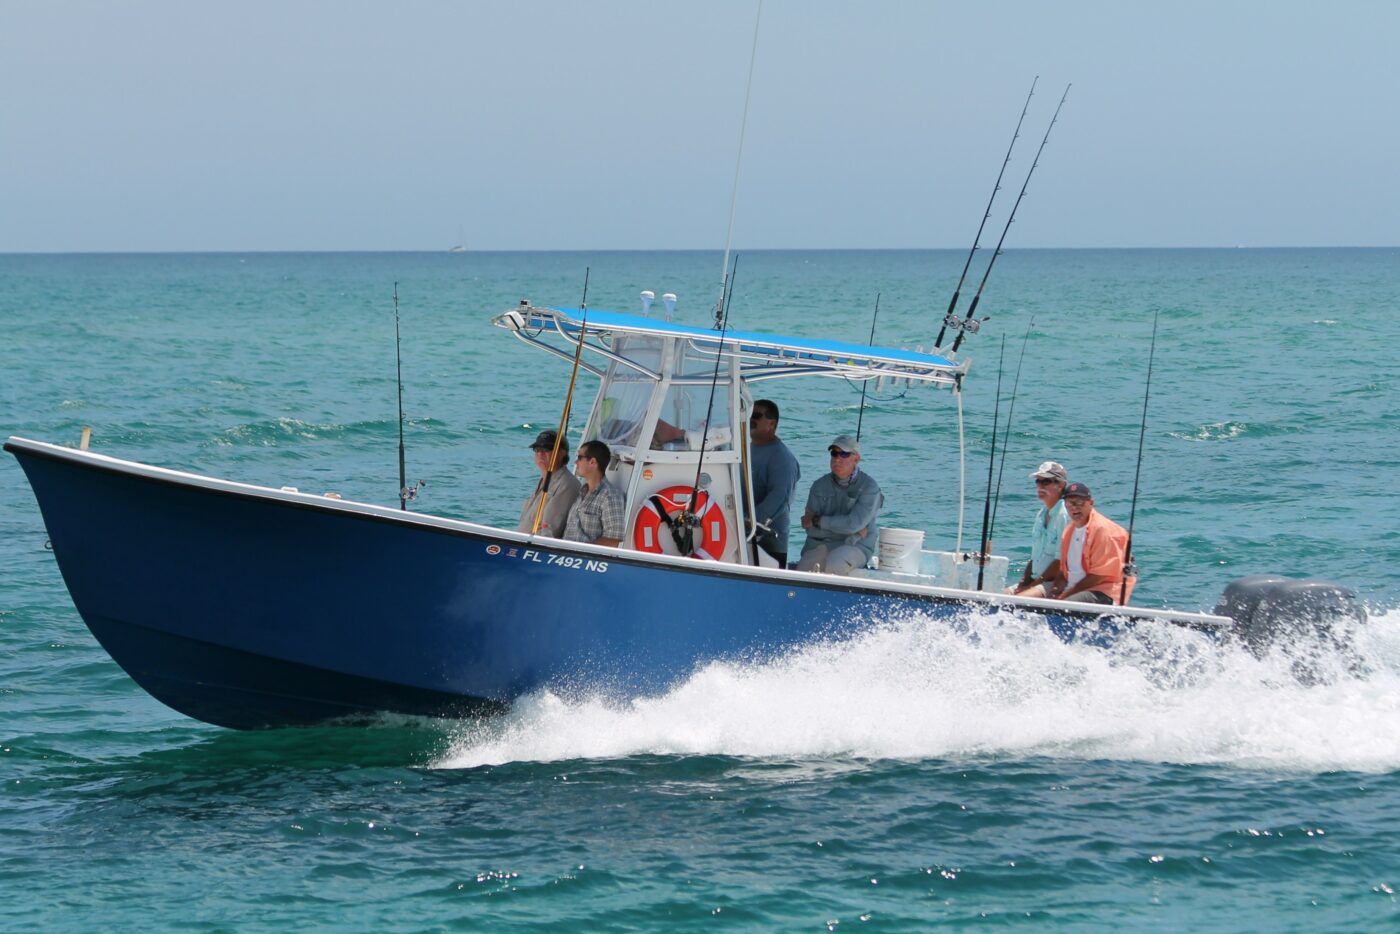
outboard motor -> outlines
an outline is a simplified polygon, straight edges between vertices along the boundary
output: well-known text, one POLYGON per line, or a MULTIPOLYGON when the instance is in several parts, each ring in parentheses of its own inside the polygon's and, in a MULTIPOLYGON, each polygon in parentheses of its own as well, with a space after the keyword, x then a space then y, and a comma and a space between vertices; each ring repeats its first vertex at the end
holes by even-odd
POLYGON ((1317 683, 1321 678, 1317 664, 1321 654, 1339 655, 1351 673, 1360 674, 1363 667, 1352 646, 1353 630, 1365 621, 1366 615, 1354 591, 1331 582, 1313 579, 1292 579, 1277 575, 1255 575, 1234 581, 1227 586, 1214 613, 1234 619, 1236 633, 1254 656, 1262 658, 1277 646, 1292 657, 1294 676, 1304 683, 1317 683))

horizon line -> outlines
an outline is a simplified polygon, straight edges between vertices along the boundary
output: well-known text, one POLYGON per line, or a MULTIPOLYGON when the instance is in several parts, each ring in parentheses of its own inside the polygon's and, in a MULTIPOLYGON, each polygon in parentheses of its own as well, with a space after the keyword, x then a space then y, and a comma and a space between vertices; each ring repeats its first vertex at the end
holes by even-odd
MULTIPOLYGON (((553 253, 722 253, 720 247, 635 248, 631 247, 571 248, 516 248, 455 250, 444 248, 398 248, 384 249, 362 248, 337 249, 305 248, 208 249, 92 250, 0 250, 0 256, 100 256, 185 255, 283 255, 406 254, 447 255, 553 253)), ((1400 248, 1400 244, 1364 245, 1235 245, 1111 246, 1082 246, 1064 247, 1050 246, 1004 247, 1002 253, 1019 252, 1082 251, 1209 250, 1387 250, 1400 248)), ((966 247, 755 247, 735 252, 781 253, 856 252, 966 252, 966 247)), ((986 253, 989 249, 984 247, 976 251, 986 253)))

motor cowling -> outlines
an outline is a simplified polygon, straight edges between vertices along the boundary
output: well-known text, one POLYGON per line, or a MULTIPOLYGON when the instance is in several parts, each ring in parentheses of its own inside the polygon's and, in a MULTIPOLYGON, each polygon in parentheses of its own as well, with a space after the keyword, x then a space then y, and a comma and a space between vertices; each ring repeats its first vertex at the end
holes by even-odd
POLYGON ((1294 579, 1278 575, 1254 575, 1234 581, 1227 586, 1214 612, 1234 620, 1236 634, 1256 657, 1262 658, 1277 647, 1294 658, 1293 671, 1300 680, 1311 683, 1320 679, 1320 655, 1340 656, 1347 669, 1355 673, 1361 666, 1353 646, 1355 629, 1366 621, 1366 613, 1356 593, 1350 589, 1329 581, 1314 579, 1294 579))

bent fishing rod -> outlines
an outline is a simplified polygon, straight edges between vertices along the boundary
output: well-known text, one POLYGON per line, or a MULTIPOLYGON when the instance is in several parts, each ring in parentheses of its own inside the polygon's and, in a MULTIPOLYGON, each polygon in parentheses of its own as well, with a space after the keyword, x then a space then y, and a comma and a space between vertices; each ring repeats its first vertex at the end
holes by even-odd
POLYGON ((1020 377, 1029 336, 1034 324, 1034 317, 1032 316, 1025 333, 1014 379, 1008 414, 1008 420, 1004 429, 1000 460, 997 472, 996 491, 993 501, 992 511, 988 534, 989 539, 994 539, 995 527, 999 505, 1008 441, 1012 427, 1020 377))
POLYGON ((1003 252, 1002 247, 1020 204, 1025 195, 1031 178, 1048 141, 1049 136, 1072 85, 1068 85, 1054 113, 1018 196, 1009 215, 999 240, 976 293, 964 318, 958 327, 958 332, 951 349, 956 354, 967 333, 976 331, 981 323, 973 319, 982 294, 996 260, 1003 252))
POLYGON ((1136 504, 1139 493, 1139 484, 1143 455, 1148 405, 1155 352, 1155 343, 1160 312, 1154 312, 1154 321, 1150 348, 1139 443, 1131 510, 1124 555, 1123 579, 1120 591, 1120 606, 1126 602, 1129 577, 1137 577, 1138 571, 1132 556, 1132 543, 1136 504))
POLYGON ((943 323, 934 345, 936 349, 941 347, 950 324, 957 330, 961 325, 961 320, 956 316, 955 309, 960 297, 960 291, 966 279, 972 260, 979 247, 981 235, 989 218, 996 195, 1001 189, 1001 182, 1019 134, 1038 80, 1037 75, 1033 82, 1014 132, 978 230, 944 318, 943 323))
POLYGON ((993 469, 996 462, 996 445, 998 434, 999 405, 1000 401, 1005 343, 1005 335, 1002 334, 1001 353, 999 360, 997 386, 994 405, 994 416, 988 474, 987 494, 984 500, 984 511, 981 541, 981 551, 978 557, 978 567, 977 590, 981 591, 983 587, 985 569, 989 556, 990 511, 993 469))
MULTIPOLYGON (((586 299, 591 267, 586 267, 582 298, 580 303, 581 323, 576 345, 571 377, 548 466, 549 470, 545 472, 541 485, 541 497, 531 529, 532 536, 538 533, 549 494, 550 481, 556 468, 559 452, 566 436, 571 410, 572 397, 575 389, 584 341, 586 336, 587 308, 586 299)), ((553 533, 562 537, 563 530, 551 529, 553 533)))
MULTIPOLYGON (((860 440, 866 394, 869 384, 869 377, 862 384, 862 391, 858 419, 856 442, 860 440)), ((873 348, 873 342, 878 315, 881 293, 877 293, 873 315, 868 345, 873 348)))

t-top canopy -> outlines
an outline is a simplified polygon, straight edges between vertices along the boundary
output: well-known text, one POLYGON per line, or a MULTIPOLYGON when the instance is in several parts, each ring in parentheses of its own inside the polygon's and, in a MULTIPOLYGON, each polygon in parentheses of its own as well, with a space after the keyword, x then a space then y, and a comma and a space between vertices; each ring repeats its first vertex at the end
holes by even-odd
MULTIPOLYGON (((584 330, 584 349, 635 366, 616 350, 620 338, 632 335, 688 340, 699 353, 713 354, 718 352, 739 362, 742 377, 749 381, 801 375, 818 375, 857 379, 885 377, 951 385, 968 370, 969 361, 954 362, 946 357, 899 349, 812 338, 790 337, 738 330, 724 331, 722 345, 720 331, 617 312, 589 309, 585 313, 575 309, 523 305, 493 318, 493 324, 510 330, 526 342, 572 360, 574 346, 584 330), (544 340, 557 335, 570 347, 566 351, 544 340)), ((591 372, 602 374, 596 367, 587 366, 591 372)))

